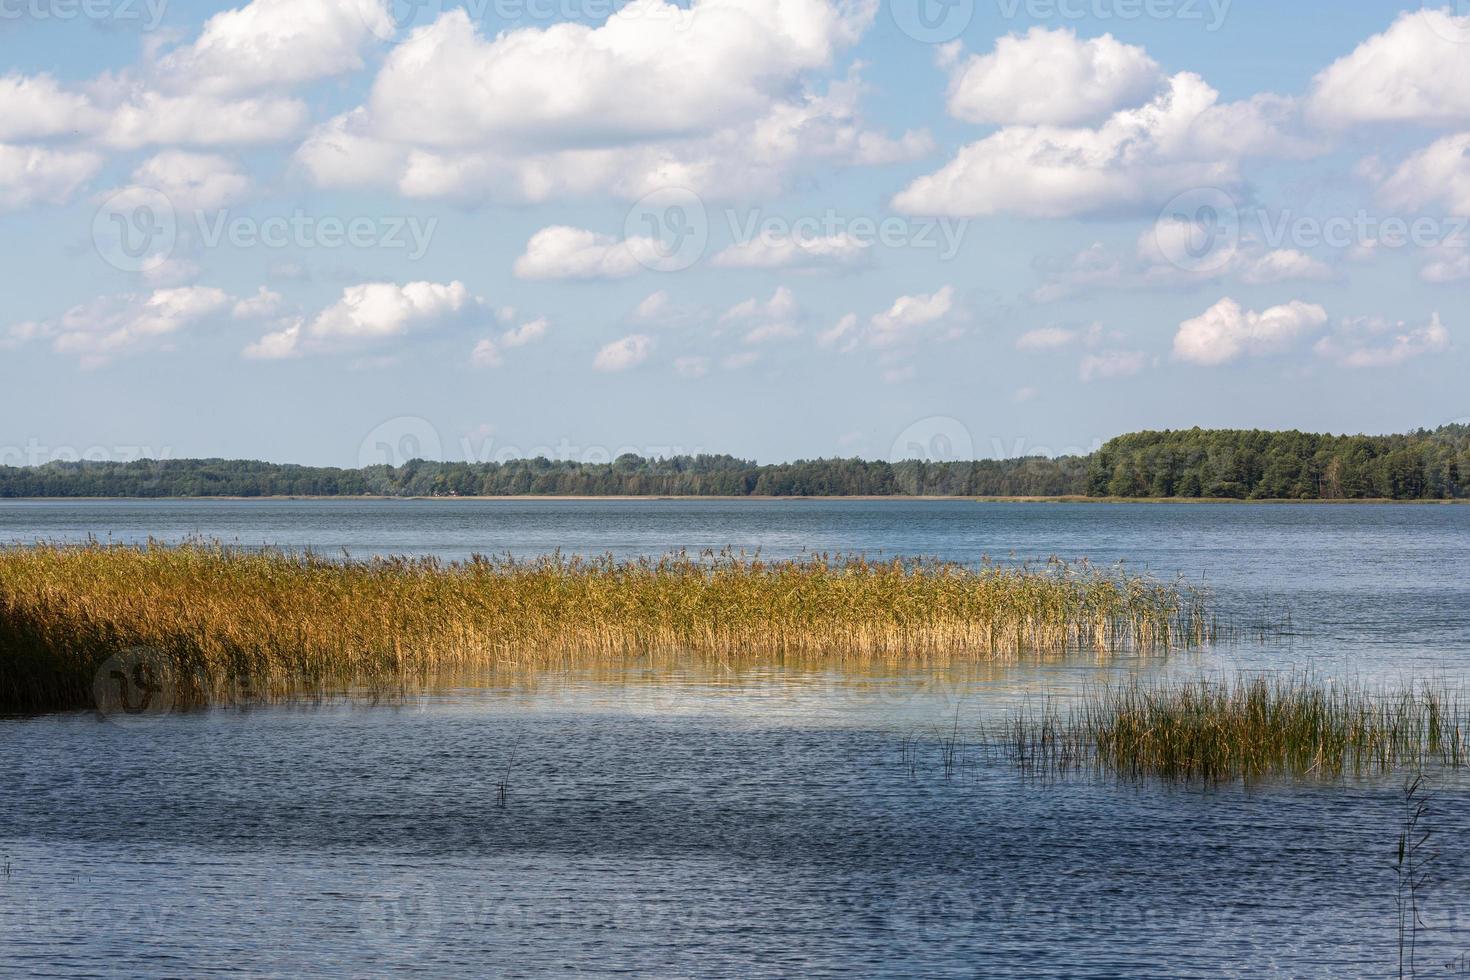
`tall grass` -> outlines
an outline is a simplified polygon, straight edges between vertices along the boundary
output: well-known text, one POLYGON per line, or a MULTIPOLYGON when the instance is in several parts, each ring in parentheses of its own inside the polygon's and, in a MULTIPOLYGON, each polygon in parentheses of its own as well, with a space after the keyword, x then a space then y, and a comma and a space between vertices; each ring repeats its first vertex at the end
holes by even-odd
POLYGON ((120 650, 148 648, 158 680, 185 704, 222 700, 243 681, 260 697, 337 684, 391 684, 403 678, 490 668, 606 665, 665 653, 722 664, 793 660, 931 662, 1073 651, 1163 650, 1207 640, 1213 631, 1204 593, 1179 585, 1056 561, 1037 568, 819 556, 781 562, 714 552, 626 562, 553 556, 531 561, 480 557, 461 563, 403 558, 334 561, 310 554, 241 550, 208 543, 129 547, 94 544, 83 546, 41 545, 0 551, 0 705, 15 711, 86 705, 97 670, 120 650))
POLYGON ((1470 719, 1460 695, 1425 686, 1378 692, 1356 683, 1317 683, 1302 677, 1253 678, 1222 682, 1199 681, 1152 685, 1137 681, 1092 692, 1063 712, 1054 706, 1017 712, 988 736, 988 743, 1001 748, 1014 762, 1030 771, 1063 772, 1095 768, 1125 776, 1213 782, 1278 775, 1333 778, 1439 765, 1457 767, 1470 763, 1470 719))

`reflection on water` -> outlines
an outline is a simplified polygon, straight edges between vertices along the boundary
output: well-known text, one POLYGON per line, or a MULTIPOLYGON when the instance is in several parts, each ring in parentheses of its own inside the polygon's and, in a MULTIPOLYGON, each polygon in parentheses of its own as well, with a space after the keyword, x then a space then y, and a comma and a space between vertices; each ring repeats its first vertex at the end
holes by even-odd
MULTIPOLYGON (((1290 609, 1294 635, 1242 640, 1163 657, 1061 657, 907 670, 826 671, 635 663, 624 669, 445 678, 375 705, 354 699, 127 718, 77 714, 0 721, 0 975, 425 975, 890 976, 1393 975, 1398 967, 1396 844, 1405 811, 1400 777, 1321 785, 1281 781, 1206 789, 1094 777, 1031 780, 967 743, 949 768, 943 739, 1043 697, 1064 698, 1112 680, 1280 671, 1385 684, 1413 676, 1463 687, 1470 644, 1470 507, 1028 507, 941 502, 226 503, 0 505, 0 541, 91 531, 127 538, 154 532, 369 551, 573 550, 655 554, 674 546, 762 546, 774 554, 821 548, 952 557, 1087 557, 1210 582, 1234 622, 1290 609)), ((1438 860, 1421 896, 1420 975, 1441 975, 1470 949, 1470 784, 1439 774, 1428 822, 1438 860)))

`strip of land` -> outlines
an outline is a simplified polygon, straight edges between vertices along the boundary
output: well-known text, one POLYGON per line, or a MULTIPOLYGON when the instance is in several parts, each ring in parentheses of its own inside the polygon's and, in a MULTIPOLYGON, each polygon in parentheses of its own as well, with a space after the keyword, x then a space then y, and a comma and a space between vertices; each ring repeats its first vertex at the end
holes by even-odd
POLYGON ((475 498, 780 498, 835 497, 896 499, 938 497, 1027 501, 1116 500, 1199 501, 1434 501, 1470 499, 1470 425, 1452 425, 1400 435, 1346 436, 1251 430, 1182 430, 1138 433, 1117 437, 1087 456, 993 460, 901 460, 822 459, 770 464, 717 455, 648 458, 629 454, 602 464, 540 458, 478 463, 419 460, 353 469, 219 459, 174 459, 119 462, 53 462, 38 466, 0 467, 0 498, 227 498, 310 497, 475 498))

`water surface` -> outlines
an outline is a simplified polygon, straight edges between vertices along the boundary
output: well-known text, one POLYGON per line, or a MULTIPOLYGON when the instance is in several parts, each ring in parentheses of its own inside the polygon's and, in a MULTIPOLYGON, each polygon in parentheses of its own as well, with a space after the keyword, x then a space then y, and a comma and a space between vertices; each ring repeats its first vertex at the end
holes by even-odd
MULTIPOLYGON (((472 688, 423 692, 392 706, 352 702, 177 714, 137 722, 82 713, 0 721, 0 918, 0 975, 276 975, 1031 976, 1394 975, 1399 951, 1393 853, 1404 810, 1398 778, 1324 786, 1284 782, 1206 789, 1097 779, 1026 780, 970 743, 959 770, 946 779, 939 740, 1018 704, 1124 676, 1216 676, 1247 668, 1385 681, 1412 675, 1463 684, 1470 646, 1470 507, 1022 505, 943 501, 359 501, 51 502, 0 502, 0 541, 209 537, 357 555, 583 552, 629 556, 727 545, 782 556, 815 550, 1006 560, 1085 558, 1212 585, 1226 618, 1245 623, 1290 610, 1290 632, 1167 657, 1070 658, 867 675, 687 669, 508 677, 472 688)), ((1429 820, 1440 862, 1424 893, 1419 972, 1437 976, 1470 948, 1470 790, 1460 778, 1439 778, 1429 820)))

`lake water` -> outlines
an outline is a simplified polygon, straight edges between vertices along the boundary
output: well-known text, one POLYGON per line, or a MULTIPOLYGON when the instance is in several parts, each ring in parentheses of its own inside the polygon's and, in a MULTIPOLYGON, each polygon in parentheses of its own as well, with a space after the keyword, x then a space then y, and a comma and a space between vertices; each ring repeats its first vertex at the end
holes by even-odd
MULTIPOLYGON (((805 976, 1387 976, 1399 969, 1393 853, 1404 811, 1399 778, 1325 786, 1286 782, 1206 789, 1094 779, 1028 780, 974 747, 947 779, 938 740, 1015 705, 1125 675, 1198 677, 1271 670, 1382 683, 1414 677, 1463 686, 1470 661, 1470 507, 1035 505, 936 501, 513 501, 0 502, 0 541, 208 537, 360 555, 583 552, 626 556, 728 545, 780 556, 815 550, 996 560, 1087 559, 1211 585, 1226 622, 1290 626, 1169 657, 1068 658, 883 675, 667 672, 517 677, 471 689, 439 689, 392 704, 291 705, 119 721, 82 713, 0 721, 0 974, 43 975, 805 976)), ((1439 775, 1428 821, 1438 861, 1421 895, 1420 975, 1470 975, 1470 784, 1439 775)))

